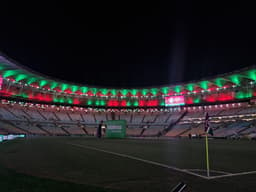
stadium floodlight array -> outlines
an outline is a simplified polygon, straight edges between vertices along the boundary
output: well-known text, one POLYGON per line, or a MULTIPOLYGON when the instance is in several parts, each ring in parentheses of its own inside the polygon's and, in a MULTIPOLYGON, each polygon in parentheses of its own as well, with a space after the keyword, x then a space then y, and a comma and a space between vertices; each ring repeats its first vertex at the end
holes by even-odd
POLYGON ((237 71, 202 80, 185 83, 155 87, 135 89, 127 89, 105 88, 82 85, 66 82, 42 75, 18 64, 5 56, 0 55, 0 96, 7 98, 21 99, 31 101, 49 103, 55 103, 80 106, 99 107, 139 108, 144 107, 172 107, 178 105, 193 105, 209 103, 234 102, 251 99, 255 98, 256 94, 255 85, 256 87, 256 67, 254 66, 237 71), (175 97, 180 99, 178 100, 182 103, 176 102, 175 97))

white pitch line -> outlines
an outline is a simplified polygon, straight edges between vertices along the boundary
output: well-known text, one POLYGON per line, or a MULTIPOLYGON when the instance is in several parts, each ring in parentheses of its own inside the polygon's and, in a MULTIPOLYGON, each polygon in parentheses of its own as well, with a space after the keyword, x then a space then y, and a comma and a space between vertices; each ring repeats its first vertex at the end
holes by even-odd
POLYGON ((188 170, 197 170, 195 169, 191 169, 185 170, 187 169, 182 169, 164 164, 148 160, 133 156, 124 154, 101 149, 93 147, 76 144, 71 143, 67 143, 67 144, 78 147, 88 149, 94 150, 106 153, 111 154, 118 156, 135 160, 147 163, 174 170, 180 172, 199 177, 205 179, 209 180, 214 179, 229 177, 238 176, 243 175, 256 174, 256 171, 243 172, 239 173, 229 173, 221 171, 213 171, 217 173, 217 172, 222 173, 227 175, 213 176, 211 176, 209 177, 194 173, 188 170))
POLYGON ((210 178, 205 176, 194 173, 184 169, 181 169, 171 166, 156 162, 148 160, 133 156, 119 153, 114 152, 97 148, 88 146, 81 145, 77 144, 67 143, 67 144, 78 147, 88 149, 94 150, 110 154, 118 156, 135 160, 147 163, 170 169, 180 172, 182 172, 191 175, 199 177, 205 179, 210 179, 210 178))
MULTIPOLYGON (((224 174, 229 175, 227 174, 232 174, 232 173, 221 171, 214 170, 210 170, 211 174, 212 172, 217 173, 224 174)), ((205 171, 205 172, 208 170, 200 169, 187 169, 185 170, 192 171, 205 171)))
POLYGON ((215 179, 228 177, 239 176, 243 175, 256 174, 256 171, 250 171, 246 172, 234 173, 230 174, 217 176, 213 176, 209 179, 215 179))

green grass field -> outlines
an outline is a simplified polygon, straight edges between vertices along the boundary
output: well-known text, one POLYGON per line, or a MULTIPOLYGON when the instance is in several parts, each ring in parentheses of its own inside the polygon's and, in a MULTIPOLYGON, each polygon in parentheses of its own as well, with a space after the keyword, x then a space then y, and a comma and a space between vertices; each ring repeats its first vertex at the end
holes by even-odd
POLYGON ((247 174, 246 172, 256 171, 256 141, 217 140, 209 140, 210 152, 210 166, 212 171, 211 176, 218 175, 222 177, 208 179, 204 178, 205 172, 205 149, 204 140, 196 140, 176 139, 172 140, 112 139, 103 139, 99 140, 94 138, 78 137, 44 137, 46 138, 21 139, 0 143, 0 191, 60 191, 64 192, 69 191, 128 191, 169 192, 180 181, 185 182, 188 186, 185 191, 201 192, 210 191, 255 191, 256 185, 256 173, 247 174), (231 175, 237 173, 239 175, 231 175))

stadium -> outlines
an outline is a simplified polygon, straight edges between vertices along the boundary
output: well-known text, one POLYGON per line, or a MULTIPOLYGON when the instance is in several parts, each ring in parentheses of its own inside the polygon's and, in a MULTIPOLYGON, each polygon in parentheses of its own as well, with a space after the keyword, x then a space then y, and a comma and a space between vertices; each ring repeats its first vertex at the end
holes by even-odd
POLYGON ((61 81, 38 73, 19 64, 2 54, 0 57, 1 99, 0 109, 1 159, 3 165, 9 167, 1 174, 18 181, 16 185, 24 185, 30 189, 32 183, 39 184, 45 187, 53 186, 58 190, 63 190, 61 186, 87 191, 168 191, 181 182, 187 183, 184 191, 204 191, 211 186, 207 191, 215 191, 219 189, 231 191, 248 191, 254 187, 254 181, 256 170, 254 140, 256 136, 255 117, 256 113, 255 102, 256 91, 255 87, 256 79, 256 68, 253 66, 228 73, 185 83, 155 87, 128 89, 94 87, 61 81), (117 122, 121 120, 125 121, 124 130, 121 135, 114 133, 108 133, 108 125, 101 141, 95 138, 100 122, 117 122), (205 138, 205 115, 207 111, 210 118, 210 126, 214 132, 213 136, 209 135, 210 155, 211 168, 209 177, 206 176, 204 136, 205 138))
POLYGON ((202 2, 198 3, 186 0, 162 2, 133 2, 88 1, 84 2, 52 1, 32 1, 2 2, 0 14, 1 23, 0 38, 0 192, 176 192, 254 192, 256 187, 256 45, 256 30, 253 6, 244 9, 242 2, 236 7, 236 1, 231 4, 202 2))

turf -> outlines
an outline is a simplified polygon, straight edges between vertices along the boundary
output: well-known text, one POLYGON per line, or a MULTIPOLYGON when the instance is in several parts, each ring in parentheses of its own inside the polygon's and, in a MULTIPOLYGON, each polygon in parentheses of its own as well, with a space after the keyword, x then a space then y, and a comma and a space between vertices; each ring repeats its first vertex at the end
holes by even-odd
MULTIPOLYGON (((125 139, 121 140, 117 139, 110 140, 106 139, 99 140, 94 138, 50 137, 29 139, 11 141, 0 144, 0 175, 1 191, 93 191, 150 191, 169 191, 180 181, 185 182, 188 186, 187 191, 255 191, 256 183, 255 184, 256 175, 246 175, 208 180, 169 169, 139 161, 94 150, 70 145, 71 144, 77 144, 83 146, 88 146, 109 151, 128 155, 172 166, 183 169, 205 169, 205 155, 204 140, 157 140, 125 139)), ((210 153, 211 169, 233 173, 256 170, 256 142, 252 141, 210 140, 210 153)))

